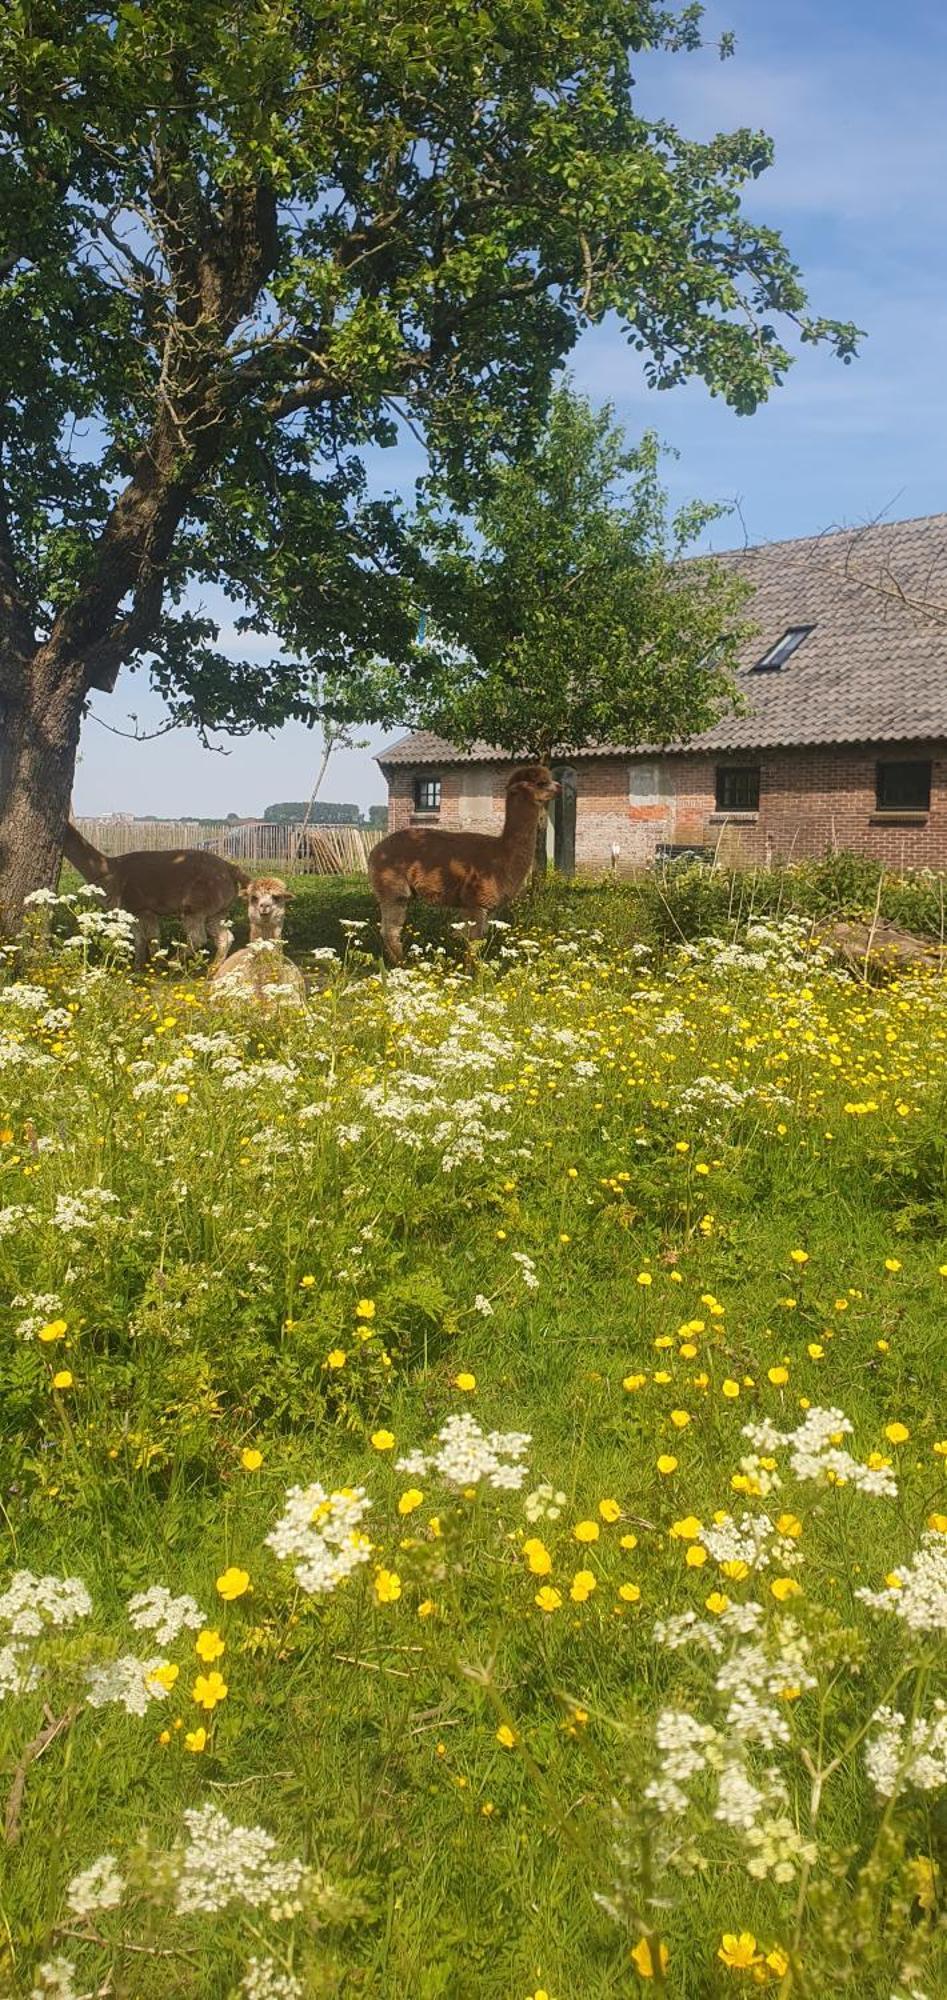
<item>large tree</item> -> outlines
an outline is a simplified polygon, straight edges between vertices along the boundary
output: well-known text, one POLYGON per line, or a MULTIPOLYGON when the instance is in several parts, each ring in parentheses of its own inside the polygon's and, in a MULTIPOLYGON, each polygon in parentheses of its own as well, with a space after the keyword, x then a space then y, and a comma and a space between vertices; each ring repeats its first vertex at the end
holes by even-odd
POLYGON ((667 744, 707 727, 734 701, 732 669, 746 631, 746 588, 730 565, 687 553, 720 508, 694 503, 672 514, 660 476, 660 447, 650 433, 631 448, 608 406, 598 410, 564 384, 553 395, 546 424, 532 448, 513 463, 498 461, 467 529, 454 516, 427 509, 419 529, 437 559, 429 578, 435 662, 410 703, 410 718, 467 748, 478 738, 511 754, 548 761, 609 742, 628 746, 667 744))
POLYGON ((312 716, 311 688, 375 658, 411 662, 418 565, 393 506, 368 499, 361 453, 409 422, 460 500, 470 499, 482 459, 500 445, 514 455, 542 412, 551 378, 586 323, 614 310, 659 385, 695 372, 742 411, 754 408, 789 362, 779 319, 849 355, 854 330, 809 317, 798 274, 777 235, 743 218, 739 191, 770 159, 768 140, 745 130, 698 146, 635 111, 632 65, 636 51, 696 46, 701 8, 638 0, 509 0, 487 8, 450 0, 7 0, 0 27, 0 909, 10 922, 25 891, 55 878, 83 707, 91 689, 112 690, 121 665, 146 660, 174 715, 214 727, 270 726, 290 714, 312 716), (193 609, 195 583, 222 581, 252 625, 280 633, 284 652, 265 667, 225 659, 212 620, 193 609))

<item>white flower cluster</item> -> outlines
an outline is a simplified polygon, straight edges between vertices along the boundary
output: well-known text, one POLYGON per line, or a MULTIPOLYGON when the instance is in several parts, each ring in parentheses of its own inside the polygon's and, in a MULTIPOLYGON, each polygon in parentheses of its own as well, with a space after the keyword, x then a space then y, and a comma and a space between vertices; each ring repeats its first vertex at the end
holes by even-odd
POLYGON ((59 1294, 16 1294, 11 1302, 12 1307, 20 1310, 29 1306, 29 1313, 13 1328, 17 1339, 28 1340, 33 1339, 42 1327, 57 1318, 63 1317, 63 1305, 59 1294))
POLYGON ((725 1721, 737 1740, 743 1742, 757 1741, 770 1749, 778 1742, 788 1742, 790 1735, 785 1704, 788 1699, 815 1686, 817 1681, 805 1664, 808 1648, 802 1636, 788 1621, 784 1621, 783 1650, 771 1653, 762 1641, 741 1646, 719 1669, 715 1681, 716 1691, 729 1697, 725 1721))
POLYGON ((947 1702, 935 1700, 931 1719, 918 1718, 909 1727, 903 1714, 887 1706, 879 1707, 873 1719, 878 1728, 865 1744, 865 1762, 870 1777, 880 1796, 890 1799, 910 1787, 923 1791, 931 1791, 947 1784, 947 1702))
POLYGON ((13 1035, 0 1032, 0 1070, 17 1067, 37 1069, 52 1067, 55 1059, 33 1048, 13 1035))
POLYGON ((850 1484, 866 1494, 877 1497, 897 1497, 897 1484, 889 1466, 870 1467, 855 1459, 842 1445, 843 1437, 852 1433, 853 1426, 840 1409, 815 1407, 807 1412, 801 1425, 792 1431, 783 1432, 767 1421, 745 1425, 743 1433, 761 1452, 768 1454, 780 1449, 790 1450, 790 1470, 799 1481, 815 1481, 821 1484, 850 1484))
POLYGON ((930 1632, 947 1630, 947 1536, 928 1529, 923 1535, 919 1549, 911 1564, 897 1568, 898 1583, 876 1593, 864 1587, 857 1590, 856 1595, 873 1608, 892 1611, 912 1632, 930 1632))
POLYGON ((364 1488, 345 1488, 330 1493, 315 1481, 305 1488, 294 1486, 287 1491, 285 1510, 273 1531, 265 1539, 280 1560, 294 1559, 294 1575, 301 1588, 310 1595, 327 1595, 370 1557, 372 1545, 368 1536, 361 1531, 361 1524, 371 1505, 364 1488))
POLYGON ((47 1008, 49 996, 44 988, 14 981, 5 987, 0 987, 0 1005, 28 1012, 41 1012, 47 1008))
POLYGON ((48 1626, 68 1627, 92 1611, 92 1602, 87 1589, 80 1579, 72 1577, 60 1578, 50 1575, 39 1577, 24 1569, 14 1574, 6 1590, 0 1597, 0 1624, 5 1625, 14 1641, 40 1636, 48 1626))
MULTIPOLYGON (((75 1967, 63 1954, 38 1966, 34 1974, 34 1983, 29 2000, 79 2000, 78 1990, 75 1984, 75 1967)), ((44 892, 35 892, 33 900, 44 892)))
POLYGON ((86 1671, 88 1690, 86 1697, 89 1707, 100 1708, 115 1703, 121 1705, 128 1714, 141 1718, 146 1714, 150 1700, 166 1700, 168 1691, 155 1674, 168 1663, 159 1658, 143 1661, 132 1655, 124 1655, 107 1664, 87 1667, 86 1671))
POLYGON ((655 1743, 662 1756, 661 1774, 646 1785, 645 1796, 662 1815, 683 1814, 690 1802, 683 1787, 690 1779, 706 1768, 708 1747, 717 1741, 717 1731, 712 1725, 702 1723, 687 1711, 665 1708, 658 1715, 655 1726, 655 1743))
POLYGON ((163 1647, 170 1645, 184 1629, 199 1630, 208 1622, 191 1595, 174 1597, 165 1586, 155 1585, 144 1592, 132 1596, 128 1601, 127 1608, 131 1625, 137 1630, 154 1632, 156 1643, 163 1647))
POLYGON ((701 1528, 698 1539, 718 1563, 736 1562, 745 1563, 749 1569, 764 1569, 774 1562, 793 1564, 801 1560, 798 1547, 791 1537, 780 1535, 770 1517, 765 1513, 755 1516, 745 1512, 738 1521, 728 1514, 709 1527, 701 1528))
POLYGON ((484 1480, 494 1489, 520 1490, 527 1475, 528 1466, 520 1462, 531 1441, 530 1434, 493 1432, 485 1435, 480 1426, 468 1412, 451 1416, 438 1434, 439 1450, 432 1453, 416 1451, 397 1461, 397 1469, 414 1477, 435 1476, 458 1488, 473 1486, 484 1480))
POLYGON ((95 1185, 75 1195, 57 1195, 54 1213, 51 1219, 54 1228, 65 1234, 75 1234, 94 1230, 103 1219, 107 1208, 118 1204, 118 1197, 111 1190, 95 1185))
POLYGON ((35 1658, 32 1643, 51 1627, 66 1628, 91 1612, 92 1603, 84 1584, 76 1578, 37 1577, 27 1570, 14 1573, 7 1590, 0 1596, 0 1698, 32 1691, 41 1677, 42 1668, 35 1658))
POLYGON ((66 1892, 66 1902, 71 1914, 80 1920, 84 1920, 98 1913, 119 1907, 126 1887, 113 1854, 103 1854, 89 1868, 75 1875, 69 1882, 66 1892))
POLYGON ((665 1620, 656 1621, 654 1628, 655 1642, 674 1652, 694 1643, 717 1655, 722 1655, 726 1650, 726 1639, 733 1634, 746 1635, 755 1632, 762 1623, 764 1611, 758 1603, 751 1601, 741 1605, 733 1605, 719 1618, 714 1621, 702 1620, 692 1609, 665 1620))
POLYGON ((771 1877, 776 1883, 785 1884, 793 1881, 802 1863, 812 1864, 817 1860, 818 1850, 815 1843, 804 1838, 789 1813, 785 1812, 770 1816, 745 1830, 745 1838, 752 1851, 747 1864, 747 1872, 756 1879, 771 1877))
POLYGON ((566 1496, 564 1492, 555 1490, 551 1484, 543 1483, 526 1496, 524 1507, 525 1518, 532 1524, 542 1519, 554 1521, 560 1518, 562 1510, 566 1503, 566 1496))
POLYGON ((272 1921, 293 1917, 302 1909, 300 1892, 307 1878, 304 1864, 296 1859, 282 1861, 274 1859, 277 1842, 264 1828, 235 1826, 211 1804, 184 1812, 188 1838, 179 1861, 175 1897, 178 1914, 219 1914, 236 1901, 267 1912, 272 1921))
POLYGON ((292 1974, 281 1969, 271 1957, 260 1959, 253 1957, 249 1962, 239 1990, 247 1996, 247 2000, 302 2000, 304 1989, 299 1980, 292 1974))
POLYGON ((22 1205, 14 1204, 0 1210, 0 1238, 14 1233, 30 1212, 22 1205))

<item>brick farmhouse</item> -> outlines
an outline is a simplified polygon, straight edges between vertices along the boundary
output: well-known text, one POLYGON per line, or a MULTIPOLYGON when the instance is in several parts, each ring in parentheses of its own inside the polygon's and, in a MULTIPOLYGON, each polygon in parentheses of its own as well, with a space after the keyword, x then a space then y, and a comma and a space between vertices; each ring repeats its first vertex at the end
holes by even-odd
MULTIPOLYGON (((746 614, 757 630, 738 667, 741 708, 696 738, 664 749, 611 744, 589 747, 557 764, 564 791, 550 829, 550 856, 564 869, 631 871, 675 850, 697 846, 738 864, 807 857, 843 849, 869 855, 898 868, 947 866, 947 514, 757 547, 723 555, 753 586, 746 614)), ((377 758, 389 785, 389 828, 421 823, 484 831, 500 830, 506 779, 515 760, 481 742, 464 753, 429 732, 415 732, 394 743, 377 758)))

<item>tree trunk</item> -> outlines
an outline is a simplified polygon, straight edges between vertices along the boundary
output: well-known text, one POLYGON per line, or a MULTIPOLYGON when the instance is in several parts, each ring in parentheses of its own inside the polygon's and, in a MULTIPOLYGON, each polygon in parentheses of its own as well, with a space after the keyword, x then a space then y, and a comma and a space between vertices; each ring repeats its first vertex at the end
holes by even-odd
POLYGON ((40 648, 23 675, 21 699, 4 707, 2 718, 3 741, 0 750, 0 931, 13 932, 18 928, 26 895, 38 887, 56 887, 61 859, 63 835, 69 809, 84 699, 82 670, 77 662, 64 667, 40 648))

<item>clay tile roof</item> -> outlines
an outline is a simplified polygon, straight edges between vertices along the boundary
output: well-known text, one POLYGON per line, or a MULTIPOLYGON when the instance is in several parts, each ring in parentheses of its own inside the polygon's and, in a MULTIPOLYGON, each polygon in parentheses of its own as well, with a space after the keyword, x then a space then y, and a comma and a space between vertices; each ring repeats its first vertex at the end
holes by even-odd
MULTIPOLYGON (((719 557, 749 579, 754 589, 747 611, 759 634, 744 651, 738 677, 746 713, 727 717, 678 749, 729 751, 766 747, 947 738, 947 513, 727 552, 719 557), (753 672, 754 666, 791 627, 814 627, 780 671, 753 672)), ((430 732, 416 732, 398 741, 379 755, 380 766, 509 760, 508 754, 478 742, 465 754, 430 732)), ((602 744, 584 754, 628 754, 642 745, 602 744)))

